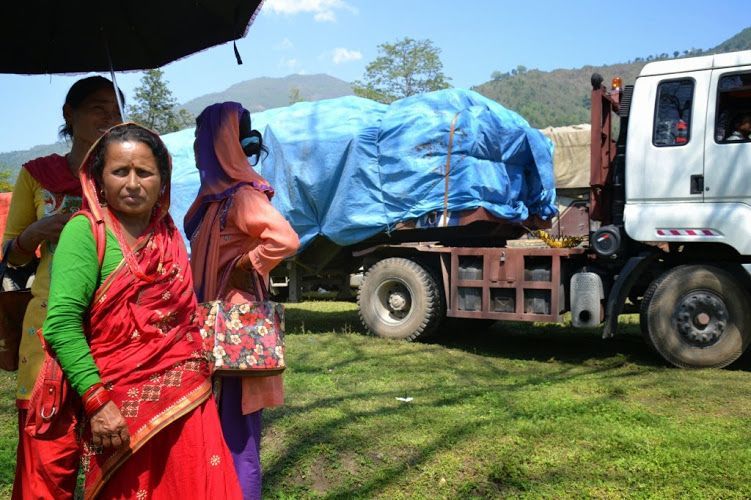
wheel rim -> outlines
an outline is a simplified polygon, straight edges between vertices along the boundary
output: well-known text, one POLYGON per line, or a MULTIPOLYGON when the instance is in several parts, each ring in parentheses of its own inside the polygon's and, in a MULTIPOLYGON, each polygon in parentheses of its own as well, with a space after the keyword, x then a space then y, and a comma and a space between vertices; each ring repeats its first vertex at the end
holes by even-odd
POLYGON ((729 315, 727 307, 722 298, 713 292, 705 290, 698 290, 690 293, 682 297, 676 306, 674 316, 676 327, 682 338, 685 342, 698 347, 708 347, 718 342, 724 333, 727 326, 729 315))
POLYGON ((411 289, 407 283, 399 279, 393 278, 384 281, 377 286, 376 293, 377 300, 374 303, 374 309, 379 318, 383 323, 394 326, 401 324, 407 321, 412 312, 412 300, 413 294, 411 289))

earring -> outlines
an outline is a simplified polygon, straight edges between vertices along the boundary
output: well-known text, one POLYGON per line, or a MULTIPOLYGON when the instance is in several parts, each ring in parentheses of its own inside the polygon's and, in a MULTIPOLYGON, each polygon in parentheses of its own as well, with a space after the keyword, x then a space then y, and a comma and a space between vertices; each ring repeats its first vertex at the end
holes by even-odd
POLYGON ((107 204, 105 196, 103 189, 99 190, 100 206, 105 207, 107 206, 107 204))

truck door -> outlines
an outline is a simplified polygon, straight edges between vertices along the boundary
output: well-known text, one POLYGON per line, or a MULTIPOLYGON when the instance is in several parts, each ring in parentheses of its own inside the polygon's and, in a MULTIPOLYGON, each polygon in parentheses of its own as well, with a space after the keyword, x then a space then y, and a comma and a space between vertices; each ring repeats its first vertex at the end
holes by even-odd
POLYGON ((706 103, 711 71, 705 70, 674 74, 642 77, 637 80, 628 132, 626 193, 628 204, 701 202, 703 198, 703 157, 706 116, 706 103))
POLYGON ((707 118, 707 132, 705 136, 704 202, 743 203, 751 205, 751 143, 748 129, 751 125, 751 66, 712 70, 707 118))

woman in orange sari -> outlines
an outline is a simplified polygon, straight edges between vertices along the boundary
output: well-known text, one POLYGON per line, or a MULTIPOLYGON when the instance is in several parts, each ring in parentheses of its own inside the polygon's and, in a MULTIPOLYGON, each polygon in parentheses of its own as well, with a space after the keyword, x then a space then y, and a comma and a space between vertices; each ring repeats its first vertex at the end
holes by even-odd
MULTIPOLYGON (((236 304, 262 299, 254 288, 253 272, 258 272, 265 281, 269 272, 286 257, 293 255, 299 246, 299 239, 287 221, 270 203, 274 189, 249 165, 248 156, 259 153, 262 148, 261 135, 250 128, 250 114, 239 103, 225 102, 207 107, 198 117, 194 149, 201 178, 201 189, 185 217, 185 230, 191 244, 191 264, 196 291, 200 301, 222 299, 236 304), (229 286, 221 290, 220 277, 233 262, 229 286)), ((233 457, 245 500, 253 500, 261 498, 261 478, 260 447, 263 409, 283 404, 282 375, 265 377, 222 377, 220 408, 223 433, 233 457)))
POLYGON ((197 305, 185 246, 168 213, 171 164, 167 150, 157 135, 133 123, 112 128, 93 146, 80 170, 85 209, 106 229, 104 260, 99 266, 95 237, 89 219, 75 215, 61 233, 53 268, 49 312, 42 331, 73 388, 81 397, 87 419, 84 434, 82 465, 86 497, 154 499, 195 498, 241 498, 239 484, 221 430, 200 335, 192 320, 197 305))

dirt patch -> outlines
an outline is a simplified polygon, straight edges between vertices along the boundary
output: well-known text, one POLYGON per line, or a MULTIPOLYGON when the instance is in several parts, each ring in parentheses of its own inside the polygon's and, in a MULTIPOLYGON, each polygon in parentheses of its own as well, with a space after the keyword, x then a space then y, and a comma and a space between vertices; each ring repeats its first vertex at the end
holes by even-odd
POLYGON ((308 480, 310 483, 312 491, 321 495, 326 493, 332 488, 332 483, 326 473, 330 471, 328 462, 325 457, 317 457, 309 469, 308 480))
POLYGON ((340 461, 342 469, 353 476, 357 476, 360 468, 358 457, 355 453, 349 452, 344 452, 340 458, 340 461))

